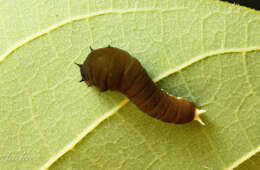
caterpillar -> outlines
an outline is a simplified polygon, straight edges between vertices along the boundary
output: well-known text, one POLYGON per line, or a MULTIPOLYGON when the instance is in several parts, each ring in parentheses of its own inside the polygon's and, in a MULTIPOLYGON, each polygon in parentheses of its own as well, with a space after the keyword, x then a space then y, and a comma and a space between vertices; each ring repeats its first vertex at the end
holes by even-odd
POLYGON ((168 122, 178 124, 182 124, 190 122, 193 120, 197 120, 204 126, 204 122, 200 119, 200 114, 205 112, 205 110, 199 110, 194 103, 187 100, 170 95, 155 84, 149 76, 147 72, 136 58, 131 56, 129 53, 121 49, 110 46, 94 50, 90 47, 91 51, 85 60, 83 64, 74 63, 79 66, 82 79, 79 82, 84 82, 89 86, 95 85, 101 92, 108 90, 116 90, 121 92, 127 96, 140 110, 155 118, 165 122, 168 122))

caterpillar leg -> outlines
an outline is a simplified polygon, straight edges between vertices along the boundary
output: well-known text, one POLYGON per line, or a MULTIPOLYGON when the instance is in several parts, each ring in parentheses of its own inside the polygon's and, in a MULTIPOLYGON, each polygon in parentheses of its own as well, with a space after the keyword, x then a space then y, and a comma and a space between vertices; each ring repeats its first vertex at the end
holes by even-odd
POLYGON ((85 82, 88 87, 92 86, 92 84, 88 81, 82 80, 84 81, 85 81, 85 82))
POLYGON ((205 124, 200 117, 200 115, 206 112, 206 110, 200 110, 196 108, 195 113, 194 119, 192 119, 197 121, 204 126, 205 126, 205 124))

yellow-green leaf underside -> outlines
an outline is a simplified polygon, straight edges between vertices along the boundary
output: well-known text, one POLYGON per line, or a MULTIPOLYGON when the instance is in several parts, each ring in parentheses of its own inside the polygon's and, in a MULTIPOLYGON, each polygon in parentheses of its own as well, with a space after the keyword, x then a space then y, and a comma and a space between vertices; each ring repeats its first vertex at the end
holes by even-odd
MULTIPOLYGON (((208 169, 212 170, 231 169, 241 164, 241 169, 247 167, 248 161, 257 161, 260 144, 260 13, 249 9, 212 0, 127 0, 50 0, 40 1, 18 0, 1 0, 0 5, 0 146, 0 169, 90 169, 184 169, 195 170, 208 169), (114 92, 101 93, 94 87, 89 88, 83 83, 79 83, 80 77, 79 69, 73 62, 82 63, 89 52, 89 47, 98 48, 110 45, 124 49, 140 60, 150 75, 160 87, 169 93, 189 99, 207 111, 202 117, 207 126, 202 126, 196 122, 183 125, 168 124, 154 119, 141 112, 121 94, 114 92)), ((250 164, 251 168, 259 167, 259 163, 250 164)))

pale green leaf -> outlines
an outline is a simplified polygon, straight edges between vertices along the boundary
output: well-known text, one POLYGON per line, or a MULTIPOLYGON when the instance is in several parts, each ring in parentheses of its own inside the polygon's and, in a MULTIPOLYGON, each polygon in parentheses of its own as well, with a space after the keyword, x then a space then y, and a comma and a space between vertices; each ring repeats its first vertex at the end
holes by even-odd
POLYGON ((259 152, 253 156, 252 157, 241 164, 236 168, 234 169, 237 170, 256 170, 260 169, 260 152, 259 152))
POLYGON ((88 0, 49 0, 41 1, 15 0, 11 1, 4 0, 0 2, 0 158, 0 169, 81 169, 187 169, 191 170, 212 169, 232 169, 260 151, 260 13, 249 9, 212 0, 162 0, 158 1, 144 0, 139 1, 131 0, 88 0), (202 117, 207 126, 202 126, 195 122, 185 125, 168 124, 154 119, 141 112, 121 94, 114 92, 101 93, 94 87, 89 88, 83 83, 77 83, 80 79, 79 69, 73 62, 82 63, 89 52, 89 45, 96 49, 109 44, 124 49, 139 59, 150 75, 161 88, 174 95, 184 97, 194 102, 201 108, 208 111, 202 117))

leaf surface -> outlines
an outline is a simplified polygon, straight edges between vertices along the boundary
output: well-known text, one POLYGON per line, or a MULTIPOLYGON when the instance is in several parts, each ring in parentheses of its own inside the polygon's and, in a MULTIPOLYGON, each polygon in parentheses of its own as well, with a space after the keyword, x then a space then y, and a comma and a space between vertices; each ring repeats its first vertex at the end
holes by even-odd
POLYGON ((84 1, 6 1, 0 2, 0 62, 0 169, 64 169, 68 168, 83 169, 232 169, 260 151, 260 76, 260 13, 249 9, 209 0, 139 1, 124 1, 120 0, 106 1, 84 1), (89 52, 89 45, 96 49, 109 44, 127 50, 140 61, 160 87, 169 93, 189 99, 208 112, 201 117, 206 123, 205 128, 196 122, 185 125, 174 125, 158 121, 141 112, 121 94, 114 92, 101 93, 94 87, 88 88, 84 83, 79 83, 80 73, 74 62, 82 63, 89 52))

